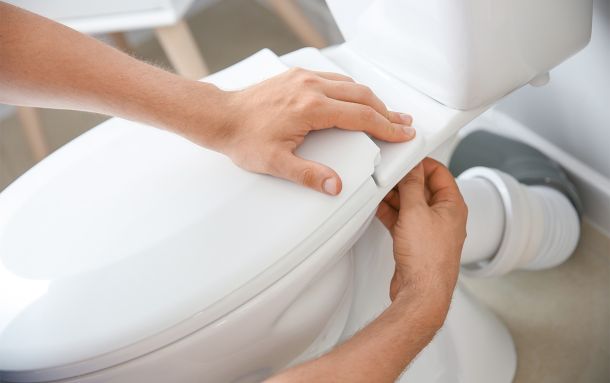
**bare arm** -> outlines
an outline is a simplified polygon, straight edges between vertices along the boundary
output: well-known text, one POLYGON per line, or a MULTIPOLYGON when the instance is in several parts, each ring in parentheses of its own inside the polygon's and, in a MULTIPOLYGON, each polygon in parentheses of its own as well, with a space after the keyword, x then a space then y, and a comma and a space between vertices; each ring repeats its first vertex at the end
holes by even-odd
POLYGON ((145 123, 180 134, 198 144, 226 154, 239 165, 248 170, 278 176, 333 195, 341 191, 341 182, 337 173, 325 166, 298 158, 293 154, 309 131, 334 127, 367 132, 376 137, 390 141, 405 141, 414 137, 410 116, 388 111, 383 103, 366 87, 355 83, 350 78, 338 74, 292 70, 240 92, 224 92, 212 85, 183 78, 135 59, 94 39, 52 21, 0 1, 0 102, 9 104, 80 110, 116 116, 145 123))
POLYGON ((379 317, 349 340, 329 353, 317 359, 289 369, 270 379, 269 383, 320 382, 394 382, 410 362, 429 342, 444 322, 458 274, 461 249, 465 238, 466 206, 452 176, 446 168, 434 160, 426 159, 399 183, 397 187, 388 194, 378 209, 378 217, 390 231, 394 240, 394 255, 396 266, 390 289, 391 305, 379 317))
MULTIPOLYGON (((168 72, 135 59, 107 45, 53 21, 0 2, 0 54, 0 102, 19 105, 88 111, 117 116, 152 124, 156 126, 172 127, 175 122, 170 120, 171 111, 179 113, 186 103, 189 95, 208 96, 201 103, 209 107, 213 98, 221 93, 211 85, 201 84, 181 78, 168 72)), ((213 110, 208 110, 208 118, 214 118, 213 110)))
POLYGON ((439 309, 426 300, 430 297, 405 294, 397 297, 390 306, 375 320, 349 340, 321 358, 297 366, 269 379, 267 383, 326 382, 348 382, 352 383, 385 382, 394 382, 410 362, 430 341, 442 323, 444 316, 439 309))

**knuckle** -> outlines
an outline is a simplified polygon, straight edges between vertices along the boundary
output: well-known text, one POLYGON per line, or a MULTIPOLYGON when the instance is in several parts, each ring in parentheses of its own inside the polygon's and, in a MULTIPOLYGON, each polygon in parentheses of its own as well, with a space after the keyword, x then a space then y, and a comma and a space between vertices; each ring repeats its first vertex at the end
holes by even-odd
POLYGON ((375 95, 373 91, 369 87, 364 85, 360 85, 360 87, 361 97, 366 100, 371 100, 375 98, 375 95))
POLYGON ((306 186, 313 186, 314 180, 314 172, 312 168, 308 167, 302 169, 299 174, 298 177, 298 182, 306 186))
POLYGON ((301 74, 305 73, 305 71, 303 68, 297 67, 292 67, 286 72, 291 76, 298 76, 301 74))
POLYGON ((304 87, 309 87, 314 86, 319 84, 321 80, 318 76, 310 72, 304 71, 303 72, 299 74, 298 79, 300 85, 304 87))
POLYGON ((298 108, 300 112, 310 112, 321 107, 324 103, 324 99, 321 95, 311 94, 302 97, 301 101, 298 108))
POLYGON ((359 116, 361 120, 367 122, 371 122, 375 121, 376 115, 377 113, 372 107, 368 106, 363 106, 360 111, 360 116, 359 116))
POLYGON ((391 140, 397 139, 398 137, 399 130, 393 124, 388 122, 384 124, 387 135, 387 137, 391 140))
POLYGON ((382 216, 389 212, 390 208, 388 204, 386 203, 380 203, 377 208, 377 214, 382 216))
POLYGON ((306 101, 307 101, 307 105, 311 108, 318 108, 322 106, 324 102, 324 97, 320 95, 315 94, 309 96, 306 101))
POLYGON ((418 185, 423 183, 423 179, 422 179, 417 175, 410 173, 409 173, 400 181, 400 186, 411 185, 418 185))

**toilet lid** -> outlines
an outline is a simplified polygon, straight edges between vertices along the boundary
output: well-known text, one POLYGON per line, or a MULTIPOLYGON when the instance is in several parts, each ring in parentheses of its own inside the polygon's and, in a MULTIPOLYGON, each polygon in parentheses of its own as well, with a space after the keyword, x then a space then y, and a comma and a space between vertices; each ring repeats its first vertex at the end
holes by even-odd
MULTIPOLYGON (((114 117, 71 142, 29 171, 0 194, 0 371, 11 372, 57 369, 69 365, 85 366, 78 371, 85 373, 125 360, 129 347, 197 316, 199 325, 213 321, 282 276, 327 239, 356 212, 358 205, 346 202, 370 197, 371 190, 360 187, 370 181, 379 149, 364 133, 329 130, 308 135, 298 154, 333 167, 344 180, 341 196, 329 197, 282 180, 241 170, 224 156, 199 147, 176 135, 114 117), (106 365, 85 365, 99 356, 114 354, 117 359, 105 359, 106 365), (266 282, 249 289, 241 288, 254 279, 266 282)), ((209 79, 224 88, 240 88, 285 70, 284 66, 271 51, 263 51, 209 79)))

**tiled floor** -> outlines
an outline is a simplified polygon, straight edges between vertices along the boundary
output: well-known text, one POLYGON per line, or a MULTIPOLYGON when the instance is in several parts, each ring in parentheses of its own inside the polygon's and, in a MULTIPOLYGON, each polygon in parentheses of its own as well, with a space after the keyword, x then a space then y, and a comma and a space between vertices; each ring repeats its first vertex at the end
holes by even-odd
MULTIPOLYGON (((610 240, 584 222, 581 244, 572 258, 559 268, 540 272, 516 272, 502 278, 478 280, 464 279, 467 288, 495 311, 506 322, 514 337, 520 358, 515 383, 610 383, 610 240)), ((279 54, 299 48, 302 44, 268 10, 250 0, 226 0, 196 15, 190 20, 190 24, 211 69, 217 70, 233 63, 264 47, 269 47, 279 54)), ((11 118, 0 121, 0 190, 33 164, 16 120, 11 118)), ((61 146, 72 138, 103 121, 107 117, 85 113, 43 110, 42 115, 47 135, 53 149, 61 146)), ((167 67, 167 62, 156 42, 152 40, 138 47, 137 56, 167 67)))

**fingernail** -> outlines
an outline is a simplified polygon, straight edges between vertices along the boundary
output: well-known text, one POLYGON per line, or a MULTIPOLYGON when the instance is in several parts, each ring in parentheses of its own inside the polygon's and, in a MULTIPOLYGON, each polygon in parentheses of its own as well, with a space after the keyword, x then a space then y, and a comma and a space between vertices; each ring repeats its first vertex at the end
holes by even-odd
POLYGON ((323 190, 328 194, 333 195, 333 196, 337 194, 337 183, 335 179, 333 178, 327 178, 323 183, 323 190))
POLYGON ((414 137, 416 133, 416 129, 411 126, 404 126, 403 124, 402 128, 405 134, 410 138, 414 137))
POLYGON ((411 125, 413 121, 413 119, 411 115, 403 113, 399 113, 401 120, 407 125, 411 125))

